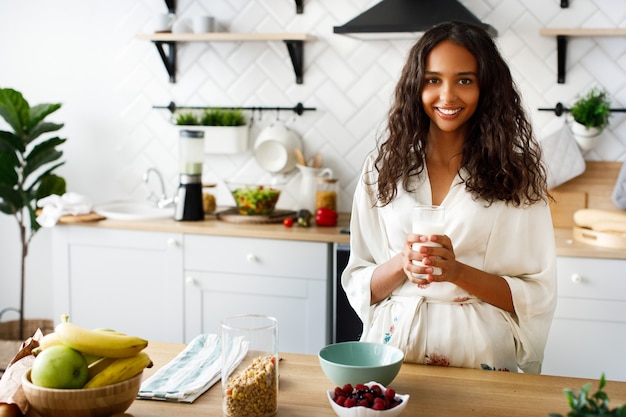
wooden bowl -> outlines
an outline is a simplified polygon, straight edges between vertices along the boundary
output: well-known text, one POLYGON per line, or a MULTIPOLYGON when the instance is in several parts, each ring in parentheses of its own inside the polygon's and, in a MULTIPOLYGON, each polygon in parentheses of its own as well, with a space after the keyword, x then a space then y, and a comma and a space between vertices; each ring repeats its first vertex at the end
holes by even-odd
POLYGON ((141 384, 143 372, 127 380, 111 385, 103 387, 83 389, 55 389, 40 387, 32 384, 30 377, 31 369, 22 376, 22 388, 31 407, 42 417, 107 417, 117 413, 123 413, 128 409, 135 399, 141 384))

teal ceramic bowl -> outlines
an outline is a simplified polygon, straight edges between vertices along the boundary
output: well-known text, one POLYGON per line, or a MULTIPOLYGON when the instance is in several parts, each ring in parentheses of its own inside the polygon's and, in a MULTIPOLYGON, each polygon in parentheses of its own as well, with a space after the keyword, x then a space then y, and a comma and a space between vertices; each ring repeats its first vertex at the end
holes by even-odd
POLYGON ((371 381, 375 381, 383 385, 389 385, 397 375, 404 359, 404 353, 398 348, 384 344, 365 342, 343 342, 326 346, 319 351, 318 356, 322 369, 329 380, 337 386, 348 384, 367 383, 371 381))

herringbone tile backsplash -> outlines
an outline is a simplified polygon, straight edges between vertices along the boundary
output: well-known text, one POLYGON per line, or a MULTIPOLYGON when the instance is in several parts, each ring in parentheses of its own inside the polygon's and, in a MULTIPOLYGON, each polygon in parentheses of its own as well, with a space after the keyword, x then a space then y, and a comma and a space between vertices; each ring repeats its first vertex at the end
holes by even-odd
MULTIPOLYGON (((253 113, 250 145, 263 127, 279 118, 302 136, 306 155, 322 152, 325 163, 341 181, 340 211, 349 211, 355 183, 363 158, 375 145, 376 132, 382 125, 404 57, 414 40, 364 41, 333 33, 333 26, 340 25, 378 2, 374 0, 304 0, 304 14, 295 14, 295 0, 177 0, 177 17, 182 20, 201 13, 215 16, 219 31, 246 32, 306 32, 318 38, 304 45, 305 68, 303 85, 297 83, 283 42, 178 43, 176 83, 171 83, 153 44, 136 38, 136 34, 152 32, 152 17, 167 10, 163 0, 119 0, 88 2, 69 0, 61 2, 0 0, 0 51, 4 64, 0 66, 1 84, 20 89, 33 101, 61 101, 65 104, 59 116, 66 125, 63 134, 69 138, 66 148, 67 164, 62 168, 71 190, 89 195, 95 202, 128 197, 145 198, 140 176, 151 165, 165 173, 170 194, 177 185, 177 133, 169 122, 169 111, 152 108, 174 102, 180 106, 245 106, 290 107, 298 103, 317 109, 298 116, 290 111, 253 113)), ((595 84, 607 88, 616 107, 626 106, 626 37, 573 37, 568 44, 566 84, 556 83, 556 40, 538 35, 541 27, 626 27, 626 2, 622 0, 572 0, 569 9, 560 9, 558 0, 461 0, 468 9, 498 30, 497 42, 512 69, 539 135, 563 125, 565 118, 537 111, 537 107, 552 107, 559 101, 569 106, 577 96, 595 84)), ((231 178, 251 179, 269 176, 257 164, 251 150, 244 154, 229 156, 207 155, 205 161, 205 181, 219 181, 231 178)), ((615 112, 599 146, 584 157, 595 160, 626 160, 626 118, 615 112)), ((288 185, 279 206, 293 209, 298 197, 299 175, 287 175, 288 185)), ((229 204, 226 188, 218 189, 218 203, 229 204)))

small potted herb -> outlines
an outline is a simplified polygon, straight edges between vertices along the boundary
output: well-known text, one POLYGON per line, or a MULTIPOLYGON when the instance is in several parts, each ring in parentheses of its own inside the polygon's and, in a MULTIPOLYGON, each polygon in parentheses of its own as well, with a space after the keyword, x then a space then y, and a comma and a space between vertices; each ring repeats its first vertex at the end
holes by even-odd
POLYGON ((237 109, 230 109, 210 108, 200 112, 196 112, 190 111, 178 113, 175 117, 175 124, 182 130, 199 130, 203 132, 204 136, 204 152, 210 154, 233 154, 247 151, 248 145, 248 127, 246 119, 241 110, 237 109))
MULTIPOLYGON (((603 372, 600 379, 598 389, 590 398, 589 393, 591 386, 590 382, 582 386, 577 395, 573 389, 564 389, 564 393, 571 409, 565 417, 581 417, 606 416, 626 417, 626 404, 612 409, 609 406, 609 399, 608 394, 602 390, 607 383, 603 372)), ((564 417, 562 414, 550 413, 548 417, 564 417)))
POLYGON ((610 103, 606 91, 598 88, 592 88, 587 94, 579 98, 570 109, 570 113, 574 121, 572 124, 572 131, 579 145, 584 152, 596 146, 598 136, 609 123, 608 119, 610 115, 610 103))

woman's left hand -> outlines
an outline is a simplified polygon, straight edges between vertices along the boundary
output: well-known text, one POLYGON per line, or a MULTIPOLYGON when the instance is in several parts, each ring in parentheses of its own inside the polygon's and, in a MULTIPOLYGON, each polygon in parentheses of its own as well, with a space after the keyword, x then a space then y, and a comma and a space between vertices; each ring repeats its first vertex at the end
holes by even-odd
POLYGON ((454 249, 451 241, 449 237, 445 235, 433 235, 431 241, 440 244, 442 247, 434 246, 419 246, 419 252, 423 257, 422 261, 424 266, 441 269, 441 275, 428 274, 426 279, 412 277, 411 281, 418 284, 427 284, 433 282, 455 282, 459 272, 459 265, 456 259, 454 249))

